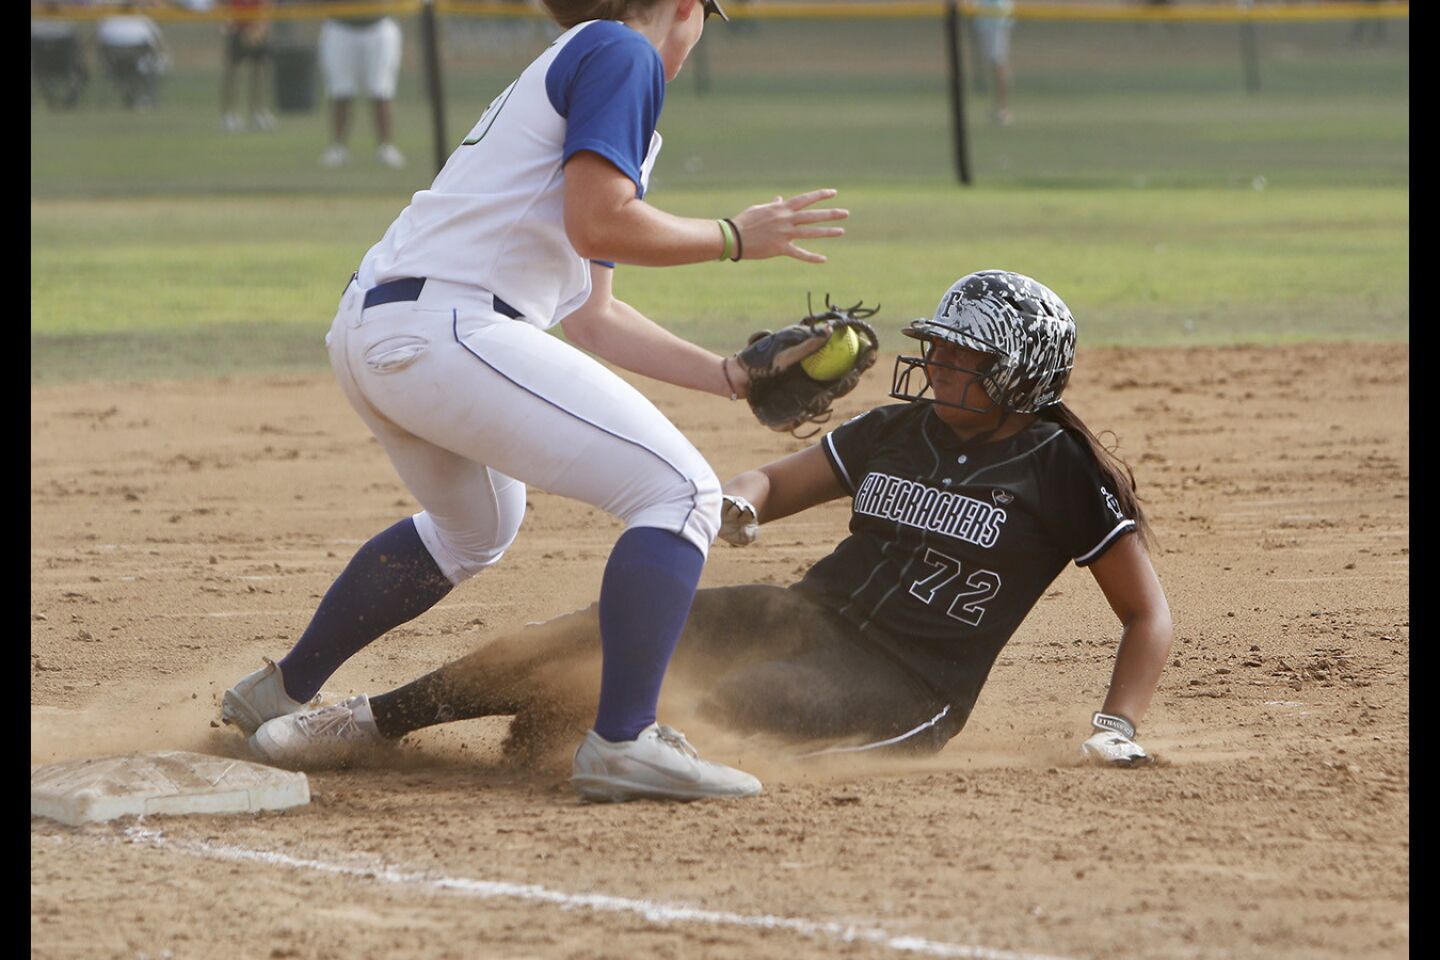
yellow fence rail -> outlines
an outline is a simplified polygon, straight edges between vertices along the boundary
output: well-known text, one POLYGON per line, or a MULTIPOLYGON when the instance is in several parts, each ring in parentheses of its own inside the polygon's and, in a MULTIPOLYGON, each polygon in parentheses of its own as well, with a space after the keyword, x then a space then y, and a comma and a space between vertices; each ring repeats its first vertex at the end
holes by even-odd
MULTIPOLYGON (((1409 18, 1409 2, 1348 2, 1289 4, 1271 6, 1239 4, 1190 4, 1158 6, 1021 2, 1015 4, 1011 15, 1020 20, 1238 23, 1338 21, 1409 18)), ((177 6, 148 4, 66 7, 61 5, 31 4, 33 18, 92 21, 134 10, 160 22, 220 22, 249 19, 300 20, 379 15, 408 16, 418 14, 426 5, 425 0, 385 0, 378 2, 283 4, 262 8, 230 8, 222 4, 202 12, 177 6)), ((878 0, 874 2, 827 2, 807 3, 734 0, 725 10, 732 19, 939 19, 947 13, 945 3, 910 0, 878 0)), ((532 2, 498 2, 494 0, 433 0, 434 12, 444 15, 541 18, 545 13, 532 2)), ((958 7, 966 16, 996 16, 993 8, 962 0, 958 7)))

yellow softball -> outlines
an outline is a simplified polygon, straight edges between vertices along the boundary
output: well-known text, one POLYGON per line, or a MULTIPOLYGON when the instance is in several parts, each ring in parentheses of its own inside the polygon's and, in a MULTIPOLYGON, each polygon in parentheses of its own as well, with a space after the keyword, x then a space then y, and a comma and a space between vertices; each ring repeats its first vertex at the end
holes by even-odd
POLYGON ((818 381, 829 381, 838 379, 848 373, 854 365, 860 350, 859 338, 853 327, 842 326, 837 328, 822 348, 801 360, 801 367, 807 375, 818 381))

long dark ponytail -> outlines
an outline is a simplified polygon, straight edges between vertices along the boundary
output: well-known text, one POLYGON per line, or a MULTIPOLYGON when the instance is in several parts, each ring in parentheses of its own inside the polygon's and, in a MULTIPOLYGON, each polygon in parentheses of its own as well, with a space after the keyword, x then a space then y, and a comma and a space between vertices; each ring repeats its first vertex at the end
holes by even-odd
POLYGON ((1102 474, 1109 482, 1124 514, 1134 519, 1141 542, 1147 547, 1154 546, 1154 537, 1147 517, 1141 505, 1132 471, 1128 464, 1114 453, 1118 438, 1114 446, 1107 447, 1067 404, 1058 402, 1037 412, 1039 418, 1056 424, 1083 442, 1093 455, 1102 474))

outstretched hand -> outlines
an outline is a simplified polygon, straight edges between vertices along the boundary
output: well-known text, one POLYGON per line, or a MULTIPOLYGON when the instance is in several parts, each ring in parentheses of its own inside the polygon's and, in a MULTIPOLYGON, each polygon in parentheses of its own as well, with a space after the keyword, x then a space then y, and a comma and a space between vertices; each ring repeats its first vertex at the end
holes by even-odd
POLYGON ((811 226, 815 224, 849 218, 848 210, 837 208, 809 209, 812 204, 835 197, 837 190, 827 188, 797 195, 787 200, 779 196, 769 203, 752 206, 732 219, 740 237, 742 259, 764 259, 780 256, 787 256, 810 263, 825 263, 826 257, 798 246, 795 241, 844 236, 844 227, 811 226))

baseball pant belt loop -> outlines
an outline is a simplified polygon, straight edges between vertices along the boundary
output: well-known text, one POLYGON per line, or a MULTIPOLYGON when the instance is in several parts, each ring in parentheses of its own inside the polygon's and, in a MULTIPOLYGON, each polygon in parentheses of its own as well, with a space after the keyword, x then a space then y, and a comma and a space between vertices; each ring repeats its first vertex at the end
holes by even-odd
MULTIPOLYGON (((366 291, 363 307, 367 309, 373 306, 404 301, 414 301, 418 299, 427 282, 426 278, 406 277, 383 282, 366 291)), ((496 294, 491 295, 494 311, 511 319, 523 319, 523 315, 496 294)))

